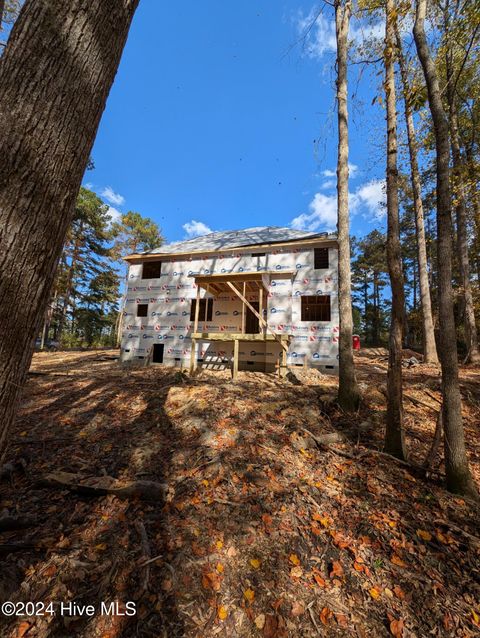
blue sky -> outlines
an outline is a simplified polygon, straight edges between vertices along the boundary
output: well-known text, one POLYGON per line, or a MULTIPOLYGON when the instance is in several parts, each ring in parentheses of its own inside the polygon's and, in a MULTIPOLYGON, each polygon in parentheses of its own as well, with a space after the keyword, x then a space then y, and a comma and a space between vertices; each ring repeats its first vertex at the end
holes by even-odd
MULTIPOLYGON (((211 0, 204 2, 161 3, 156 0, 141 0, 92 152, 96 169, 85 174, 84 183, 100 194, 117 211, 134 210, 157 221, 167 241, 176 241, 200 232, 268 225, 289 226, 311 230, 333 230, 335 222, 336 115, 334 111, 334 34, 331 10, 328 6, 305 43, 294 46, 316 5, 297 1, 251 0, 239 3, 211 0)), ((360 236, 383 224, 382 200, 384 120, 380 107, 371 108, 376 83, 366 73, 357 84, 354 68, 350 88, 357 93, 351 108, 351 183, 352 233, 360 236)), ((354 38, 361 26, 352 24, 354 38)))

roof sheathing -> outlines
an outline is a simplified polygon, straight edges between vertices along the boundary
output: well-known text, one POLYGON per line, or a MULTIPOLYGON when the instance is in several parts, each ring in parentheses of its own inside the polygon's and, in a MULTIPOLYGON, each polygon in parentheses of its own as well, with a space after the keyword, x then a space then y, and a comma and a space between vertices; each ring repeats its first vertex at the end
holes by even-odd
POLYGON ((281 246, 293 244, 310 244, 319 242, 334 245, 337 239, 335 234, 321 233, 311 233, 284 228, 270 227, 247 229, 243 231, 229 231, 222 233, 212 233, 206 236, 183 242, 172 243, 152 251, 134 254, 124 257, 128 261, 143 261, 161 258, 176 257, 195 254, 199 256, 205 254, 230 252, 235 249, 242 252, 254 249, 258 250, 274 246, 281 246), (256 234, 258 240, 244 243, 249 238, 254 239, 256 234))

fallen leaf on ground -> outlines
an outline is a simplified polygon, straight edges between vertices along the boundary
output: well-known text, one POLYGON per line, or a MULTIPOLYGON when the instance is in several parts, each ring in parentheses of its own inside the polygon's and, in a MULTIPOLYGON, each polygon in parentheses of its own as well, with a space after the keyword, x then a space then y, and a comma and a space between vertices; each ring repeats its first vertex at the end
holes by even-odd
POLYGON ((218 618, 223 621, 224 620, 228 617, 228 611, 226 607, 224 606, 219 606, 218 609, 218 618))
POLYGON ((253 602, 255 596, 255 592, 251 589, 249 588, 244 591, 244 596, 247 601, 251 603, 253 602))

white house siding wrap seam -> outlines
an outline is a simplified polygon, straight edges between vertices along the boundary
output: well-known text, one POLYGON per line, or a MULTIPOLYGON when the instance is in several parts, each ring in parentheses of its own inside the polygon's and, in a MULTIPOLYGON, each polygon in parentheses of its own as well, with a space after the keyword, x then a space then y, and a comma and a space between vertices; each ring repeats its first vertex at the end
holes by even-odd
MULTIPOLYGON (((283 278, 275 279, 272 274, 268 294, 264 296, 264 316, 275 333, 292 335, 287 357, 289 365, 302 364, 338 374, 338 292, 337 248, 329 247, 329 269, 314 269, 314 247, 323 248, 325 244, 320 243, 308 246, 294 245, 265 251, 265 256, 254 256, 256 248, 252 245, 251 254, 244 251, 203 255, 193 255, 188 259, 171 255, 158 257, 162 262, 160 278, 154 279, 142 279, 142 263, 131 264, 129 268, 128 287, 124 309, 124 327, 121 346, 121 358, 123 362, 149 359, 154 343, 164 343, 163 363, 188 368, 190 361, 193 324, 190 320, 191 303, 198 293, 194 281, 195 275, 209 275, 259 271, 295 271, 292 280, 283 278), (301 298, 305 295, 330 295, 331 321, 301 321, 301 298), (148 317, 137 317, 137 304, 148 304, 148 317)), ((213 299, 212 321, 205 321, 200 315, 198 332, 241 332, 242 302, 233 292, 221 294, 213 299)), ((275 342, 240 342, 239 362, 276 364, 282 346, 275 342)), ((196 357, 204 363, 229 366, 233 355, 233 342, 197 340, 196 357)), ((247 301, 258 301, 258 294, 247 293, 247 301)), ((200 298, 207 296, 205 290, 200 289, 200 298)))

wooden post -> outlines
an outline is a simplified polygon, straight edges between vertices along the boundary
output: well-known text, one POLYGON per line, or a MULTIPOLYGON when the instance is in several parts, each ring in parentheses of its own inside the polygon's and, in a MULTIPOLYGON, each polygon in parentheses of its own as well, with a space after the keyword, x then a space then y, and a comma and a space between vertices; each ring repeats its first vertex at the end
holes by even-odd
POLYGON ((204 322, 204 330, 205 328, 205 323, 207 322, 208 312, 208 307, 209 301, 208 297, 209 289, 209 284, 207 284, 206 288, 205 299, 205 303, 204 322))
POLYGON ((287 374, 287 351, 283 349, 282 348, 281 357, 281 361, 280 376, 284 378, 287 374))
MULTIPOLYGON (((191 350, 190 371, 190 375, 195 371, 197 366, 196 353, 196 339, 192 338, 191 350)), ((195 309, 193 334, 197 333, 198 327, 199 310, 200 294, 200 288, 197 284, 197 291, 195 309)))
MULTIPOLYGON (((263 319, 263 285, 259 285, 259 314, 263 319)), ((260 333, 264 333, 264 327, 259 322, 259 331, 260 333)))
MULTIPOLYGON (((243 335, 245 332, 245 305, 242 301, 242 322, 241 331, 243 335)), ((243 297, 247 296, 246 295, 246 283, 244 280, 243 285, 243 297)))
POLYGON ((239 340, 235 338, 234 343, 233 365, 232 373, 232 377, 234 381, 236 381, 238 377, 238 369, 239 347, 239 340))

